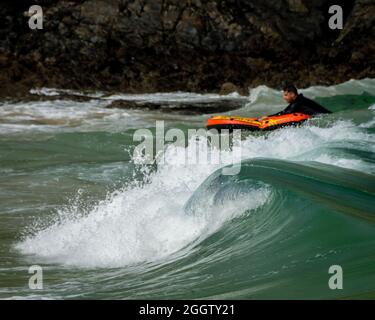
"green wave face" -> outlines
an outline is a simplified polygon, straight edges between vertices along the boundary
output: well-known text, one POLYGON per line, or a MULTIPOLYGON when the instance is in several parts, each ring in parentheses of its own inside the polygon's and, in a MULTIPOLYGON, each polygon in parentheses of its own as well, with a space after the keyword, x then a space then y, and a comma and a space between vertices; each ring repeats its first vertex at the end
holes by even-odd
MULTIPOLYGON (((375 121, 375 82, 371 78, 331 87, 314 87, 304 90, 305 95, 316 99, 335 112, 325 117, 314 119, 299 127, 285 128, 271 132, 244 135, 239 146, 242 160, 234 165, 240 170, 236 175, 224 175, 223 168, 230 167, 231 151, 210 149, 209 156, 221 158, 221 163, 202 162, 198 164, 183 163, 187 150, 200 150, 201 142, 193 139, 185 147, 169 144, 164 153, 168 161, 136 166, 132 153, 136 144, 133 140, 134 130, 141 128, 155 129, 155 120, 166 119, 166 130, 177 127, 187 134, 188 129, 201 127, 207 117, 165 114, 148 111, 124 111, 104 109, 105 101, 80 103, 65 101, 18 103, 2 102, 0 110, 0 298, 31 299, 47 298, 60 299, 314 299, 375 299, 375 121), (44 289, 39 291, 28 289, 30 265, 40 265, 44 271, 44 289), (333 265, 342 269, 342 289, 332 289, 332 279, 338 274, 328 272, 333 265)), ((251 91, 248 103, 235 114, 242 116, 253 116, 265 111, 276 112, 282 103, 278 92, 262 86, 251 91)), ((164 99, 197 99, 191 94, 163 94, 164 99)))
MULTIPOLYGON (((375 212, 373 205, 375 186, 373 176, 354 171, 316 163, 297 163, 277 160, 259 159, 245 161, 242 165, 240 174, 234 177, 222 175, 221 169, 208 178, 188 203, 187 210, 190 214, 202 214, 199 210, 207 199, 207 194, 214 194, 211 205, 217 207, 229 200, 253 202, 254 191, 261 185, 271 191, 266 203, 255 210, 245 210, 243 214, 224 226, 217 234, 204 242, 206 259, 211 261, 212 265, 207 274, 214 271, 218 263, 229 270, 223 280, 232 288, 227 293, 211 290, 210 294, 218 298, 304 298, 312 299, 321 298, 353 298, 364 293, 374 297, 374 258, 375 212), (331 276, 328 272, 331 265, 340 265, 345 273, 345 278, 348 283, 344 290, 331 290, 327 284, 331 276), (220 247, 232 248, 224 259, 219 252, 220 247), (233 283, 233 277, 239 281, 233 283)), ((213 286, 208 281, 207 288, 213 286)))

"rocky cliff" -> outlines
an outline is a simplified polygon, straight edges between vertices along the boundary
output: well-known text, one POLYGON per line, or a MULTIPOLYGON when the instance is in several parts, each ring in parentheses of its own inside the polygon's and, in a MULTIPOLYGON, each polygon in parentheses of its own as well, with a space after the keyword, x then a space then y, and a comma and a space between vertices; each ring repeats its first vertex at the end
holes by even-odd
POLYGON ((333 84, 353 78, 375 77, 375 2, 370 0, 335 1, 321 0, 220 0, 214 1, 186 0, 99 0, 71 1, 36 0, 32 1, 3 1, 0 5, 0 96, 24 95, 30 88, 43 86, 63 88, 82 89, 117 90, 126 92, 183 91, 219 91, 223 84, 230 82, 242 89, 264 84, 276 87, 285 81, 292 81, 301 87, 316 84, 333 84), (40 4, 44 11, 44 30, 31 30, 28 26, 27 10, 33 4, 40 4), (332 31, 328 26, 328 9, 333 3, 342 5, 344 12, 344 29, 332 31))

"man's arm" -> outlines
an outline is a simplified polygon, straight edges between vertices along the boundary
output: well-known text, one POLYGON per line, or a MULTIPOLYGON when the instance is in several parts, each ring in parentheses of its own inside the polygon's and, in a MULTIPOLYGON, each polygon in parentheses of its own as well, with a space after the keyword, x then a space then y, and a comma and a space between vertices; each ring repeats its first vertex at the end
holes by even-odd
POLYGON ((269 117, 274 116, 282 115, 290 112, 286 112, 287 108, 277 113, 271 115, 263 116, 260 118, 258 118, 258 121, 261 121, 269 117))
POLYGON ((277 116, 286 114, 291 113, 293 113, 292 108, 293 110, 293 104, 292 104, 290 105, 289 105, 283 110, 277 113, 271 115, 267 115, 270 117, 271 116, 277 116))

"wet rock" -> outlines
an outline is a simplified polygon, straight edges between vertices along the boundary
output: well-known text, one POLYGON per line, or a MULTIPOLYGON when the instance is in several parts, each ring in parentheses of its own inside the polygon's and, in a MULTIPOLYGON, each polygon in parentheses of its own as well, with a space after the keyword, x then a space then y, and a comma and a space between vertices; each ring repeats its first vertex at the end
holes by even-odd
POLYGON ((118 5, 116 1, 100 0, 94 1, 85 1, 81 6, 81 17, 82 21, 88 24, 103 24, 103 25, 107 24, 112 23, 118 12, 118 5))
POLYGON ((206 114, 224 112, 237 109, 243 107, 247 100, 225 100, 193 102, 176 102, 166 101, 162 102, 148 101, 138 101, 120 100, 116 100, 107 106, 107 108, 134 109, 156 110, 164 112, 172 112, 186 114, 206 114))
POLYGON ((294 12, 305 13, 309 11, 303 2, 303 0, 287 0, 288 6, 289 4, 289 9, 294 12))
POLYGON ((29 0, 25 1, 4 1, 0 3, 0 13, 3 18, 0 24, 0 96, 28 91, 28 86, 56 86, 61 88, 109 90, 135 92, 176 91, 219 92, 224 82, 233 83, 240 89, 260 84, 278 87, 287 77, 301 87, 317 84, 332 84, 359 77, 375 77, 375 2, 370 0, 356 0, 343 2, 345 17, 344 30, 335 32, 328 28, 328 8, 333 2, 329 0, 270 0, 266 1, 224 0, 220 1, 182 0, 81 0, 72 1, 29 0), (31 32, 27 25, 27 18, 23 15, 31 4, 42 4, 45 15, 44 30, 31 32))
POLYGON ((236 92, 239 92, 239 88, 237 86, 230 82, 227 82, 223 84, 220 89, 220 93, 221 95, 225 95, 236 92))

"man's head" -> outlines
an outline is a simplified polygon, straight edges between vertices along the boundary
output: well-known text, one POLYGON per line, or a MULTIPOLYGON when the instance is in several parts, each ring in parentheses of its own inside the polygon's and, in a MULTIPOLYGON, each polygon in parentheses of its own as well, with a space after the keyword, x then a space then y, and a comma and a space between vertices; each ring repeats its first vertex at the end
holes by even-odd
POLYGON ((296 87, 293 85, 287 85, 283 87, 283 97, 286 102, 290 103, 294 102, 298 95, 298 91, 296 87))

